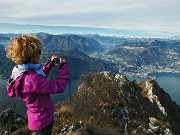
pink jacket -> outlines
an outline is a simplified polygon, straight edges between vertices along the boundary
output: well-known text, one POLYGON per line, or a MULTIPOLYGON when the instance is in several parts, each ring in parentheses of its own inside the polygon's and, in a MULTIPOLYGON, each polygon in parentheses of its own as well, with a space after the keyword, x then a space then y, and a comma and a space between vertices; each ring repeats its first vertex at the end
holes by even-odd
MULTIPOLYGON (((16 99, 19 95, 26 104, 28 117, 28 126, 30 130, 38 130, 43 128, 50 124, 50 123, 53 119, 54 111, 54 107, 50 94, 53 94, 60 93, 64 92, 69 79, 68 72, 68 66, 69 65, 65 64, 62 66, 60 66, 58 70, 57 81, 51 80, 50 80, 30 69, 28 69, 28 71, 21 74, 10 83, 7 83, 7 89, 8 95, 16 99)), ((50 62, 48 63, 47 63, 43 66, 42 70, 46 75, 46 77, 54 65, 54 63, 50 62)))

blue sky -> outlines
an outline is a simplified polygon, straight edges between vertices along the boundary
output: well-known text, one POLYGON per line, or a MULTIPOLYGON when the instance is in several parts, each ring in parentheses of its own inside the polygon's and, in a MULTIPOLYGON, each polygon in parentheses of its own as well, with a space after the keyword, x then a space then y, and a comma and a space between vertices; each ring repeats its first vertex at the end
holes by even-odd
MULTIPOLYGON (((138 36, 146 35, 155 36, 180 36, 180 0, 33 0, 29 1, 19 0, 0 0, 0 33, 6 32, 13 31, 20 32, 35 32, 39 31, 37 25, 45 26, 44 28, 44 32, 49 31, 53 34, 58 34, 54 27, 57 26, 72 26, 69 28, 77 28, 75 33, 101 33, 103 29, 103 34, 110 34, 129 35, 127 34, 138 36), (24 25, 28 24, 32 25, 36 25, 33 29, 26 29, 27 27, 20 29, 16 30, 16 27, 3 27, 4 23, 8 23, 20 25, 24 25), (49 29, 52 28, 52 31, 49 29)), ((55 27, 57 28, 61 31, 60 27, 55 27)))

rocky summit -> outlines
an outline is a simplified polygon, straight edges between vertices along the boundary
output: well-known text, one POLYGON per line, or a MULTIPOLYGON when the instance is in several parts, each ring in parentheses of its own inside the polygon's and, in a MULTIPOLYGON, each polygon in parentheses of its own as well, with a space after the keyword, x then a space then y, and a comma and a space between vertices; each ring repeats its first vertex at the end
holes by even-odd
POLYGON ((118 75, 111 72, 101 72, 99 73, 82 75, 80 84, 78 88, 72 97, 72 101, 65 101, 57 106, 56 115, 56 121, 54 127, 54 134, 75 134, 82 135, 86 134, 91 135, 155 135, 178 135, 180 132, 180 119, 179 114, 180 110, 177 104, 171 100, 171 98, 158 84, 154 78, 141 82, 137 83, 136 81, 130 81, 124 76, 118 75))
MULTIPOLYGON (((179 117, 180 110, 178 105, 174 102, 172 100, 168 93, 165 92, 158 84, 154 78, 149 78, 148 80, 140 82, 132 81, 128 80, 126 77, 112 72, 108 72, 102 71, 103 72, 91 73, 87 73, 82 75, 78 86, 76 91, 72 94, 71 100, 68 99, 60 103, 56 103, 56 111, 54 115, 55 120, 53 130, 53 135, 178 135, 180 132, 180 115, 179 117)), ((34 134, 27 130, 27 124, 24 124, 24 120, 16 114, 10 109, 1 113, 0 117, 0 121, 1 129, 3 129, 3 134, 11 134, 15 135, 24 134, 29 135, 34 134)))

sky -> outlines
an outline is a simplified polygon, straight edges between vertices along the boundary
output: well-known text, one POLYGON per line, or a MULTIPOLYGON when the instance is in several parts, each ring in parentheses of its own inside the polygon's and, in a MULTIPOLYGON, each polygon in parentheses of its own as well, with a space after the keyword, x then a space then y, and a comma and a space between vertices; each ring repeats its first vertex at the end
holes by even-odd
POLYGON ((3 31, 0 29, 0 33, 10 31, 8 27, 6 28, 2 27, 2 23, 9 23, 21 25, 25 25, 27 24, 34 25, 57 26, 64 26, 93 28, 97 28, 97 34, 99 28, 111 31, 112 29, 112 33, 116 34, 117 31, 124 31, 139 35, 144 34, 158 36, 158 35, 167 36, 180 36, 180 0, 32 0, 28 1, 22 0, 0 0, 0 28, 3 28, 3 31))

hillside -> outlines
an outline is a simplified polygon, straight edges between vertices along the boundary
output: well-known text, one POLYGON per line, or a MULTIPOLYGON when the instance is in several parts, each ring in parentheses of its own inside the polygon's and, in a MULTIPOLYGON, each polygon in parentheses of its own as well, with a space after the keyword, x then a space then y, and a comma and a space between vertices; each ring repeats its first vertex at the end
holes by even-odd
POLYGON ((131 42, 125 42, 119 45, 116 45, 112 47, 109 46, 106 50, 106 51, 99 53, 101 52, 92 53, 90 56, 92 57, 111 61, 115 63, 119 69, 119 73, 124 73, 124 75, 132 75, 146 77, 148 73, 159 72, 174 72, 179 73, 180 71, 180 42, 170 41, 165 41, 153 40, 155 41, 148 42, 144 42, 140 41, 136 42, 137 41, 131 42))
POLYGON ((69 35, 52 35, 43 33, 40 33, 36 34, 41 40, 46 50, 52 51, 63 50, 68 50, 75 49, 79 50, 83 52, 100 51, 103 49, 103 46, 95 40, 88 38, 76 35, 71 34, 69 35))
MULTIPOLYGON (((52 55, 56 55, 60 57, 65 58, 66 60, 69 64, 70 73, 71 77, 78 78, 80 77, 81 73, 86 72, 94 72, 106 70, 116 72, 118 71, 115 65, 111 62, 105 61, 106 60, 101 60, 96 58, 92 58, 82 52, 75 49, 71 50, 69 50, 67 51, 63 50, 59 51, 43 51, 42 55, 41 56, 41 63, 42 65, 50 59, 52 55)), ((1 78, 6 79, 8 78, 11 73, 12 70, 15 65, 11 60, 6 57, 6 54, 4 50, 0 54, 0 74, 1 78)), ((56 75, 57 67, 54 67, 49 76, 49 78, 54 79, 56 78, 56 75)))
MULTIPOLYGON (((125 76, 121 76, 117 74, 110 72, 98 72, 100 73, 89 74, 85 74, 81 76, 81 80, 78 88, 72 97, 72 100, 68 100, 56 105, 55 120, 53 131, 53 135, 59 135, 57 134, 66 135, 121 135, 125 134, 136 135, 161 135, 159 134, 168 135, 178 135, 180 131, 180 118, 179 114, 180 112, 179 108, 176 103, 172 101, 170 96, 160 87, 154 79, 150 79, 142 82, 129 81, 125 76)), ((16 131, 14 135, 26 133, 28 135, 26 127, 16 131)))

